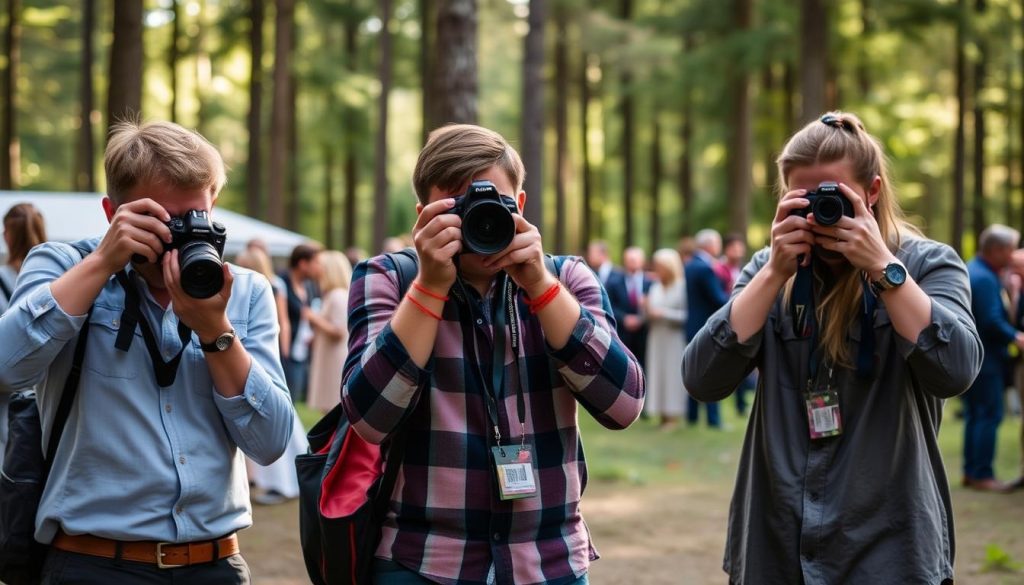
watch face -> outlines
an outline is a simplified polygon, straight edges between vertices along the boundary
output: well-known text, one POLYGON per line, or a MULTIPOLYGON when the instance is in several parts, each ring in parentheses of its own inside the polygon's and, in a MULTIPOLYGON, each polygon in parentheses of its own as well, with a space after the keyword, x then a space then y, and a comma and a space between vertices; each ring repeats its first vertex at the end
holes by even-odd
POLYGON ((223 351, 227 349, 230 345, 235 336, 228 334, 220 336, 216 341, 215 344, 219 351, 223 351))
POLYGON ((899 285, 903 284, 906 278, 906 271, 903 266, 894 263, 887 266, 885 270, 885 278, 894 285, 899 285))

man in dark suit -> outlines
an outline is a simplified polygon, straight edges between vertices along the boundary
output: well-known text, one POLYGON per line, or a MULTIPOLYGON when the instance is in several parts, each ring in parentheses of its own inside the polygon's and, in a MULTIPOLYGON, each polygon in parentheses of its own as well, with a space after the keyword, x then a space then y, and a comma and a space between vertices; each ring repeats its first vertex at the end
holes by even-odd
POLYGON ((1006 226, 995 224, 985 229, 979 237, 977 256, 968 263, 972 297, 972 310, 983 345, 984 355, 981 371, 971 386, 963 396, 965 411, 965 426, 963 472, 963 485, 985 491, 1006 491, 1007 485, 994 478, 993 463, 995 455, 997 431, 1003 417, 1003 402, 1010 362, 1008 346, 1011 342, 1024 349, 1024 334, 1011 323, 1004 298, 1000 272, 1008 265, 1019 242, 1019 232, 1006 226))
MULTIPOLYGON (((686 287, 688 316, 686 327, 686 339, 693 339, 712 314, 725 304, 728 299, 723 283, 716 273, 715 265, 723 247, 720 234, 712 229, 705 229, 697 233, 695 237, 697 249, 693 257, 685 266, 686 287)), ((715 428, 721 427, 718 403, 707 403, 707 417, 708 425, 715 428)), ((694 425, 698 419, 700 402, 688 396, 687 420, 694 425)))
POLYGON ((653 281, 644 273, 645 253, 640 247, 629 247, 623 253, 623 271, 613 270, 609 275, 606 284, 606 288, 616 321, 617 332, 624 345, 632 352, 642 366, 645 366, 647 328, 642 314, 644 301, 653 281))

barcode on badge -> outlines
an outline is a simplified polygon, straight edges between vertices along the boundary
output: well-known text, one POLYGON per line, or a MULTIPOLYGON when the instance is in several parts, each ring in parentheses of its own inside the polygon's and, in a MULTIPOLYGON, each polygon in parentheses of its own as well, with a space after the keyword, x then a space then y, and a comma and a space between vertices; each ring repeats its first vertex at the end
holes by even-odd
POLYGON ((834 431, 839 427, 836 418, 837 406, 828 406, 828 407, 816 408, 812 410, 814 430, 820 433, 834 431))
POLYGON ((526 491, 531 491, 535 489, 531 467, 527 464, 506 464, 501 466, 502 468, 505 491, 511 493, 526 491))

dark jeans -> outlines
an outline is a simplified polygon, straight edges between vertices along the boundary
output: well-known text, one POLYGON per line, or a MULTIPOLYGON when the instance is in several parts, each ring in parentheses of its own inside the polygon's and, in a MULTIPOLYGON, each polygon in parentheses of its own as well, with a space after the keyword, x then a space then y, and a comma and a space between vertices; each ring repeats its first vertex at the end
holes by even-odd
POLYGON ((287 384, 293 403, 305 401, 308 380, 309 364, 308 360, 301 362, 295 361, 289 358, 283 358, 282 363, 287 384))
MULTIPOLYGON (((373 585, 432 585, 433 582, 428 580, 392 561, 380 559, 375 559, 373 570, 374 576, 373 585)), ((584 574, 571 585, 589 585, 588 575, 584 574)))
POLYGON ((1003 417, 1004 393, 1004 381, 1002 375, 992 375, 982 372, 963 396, 965 420, 964 435, 964 450, 963 471, 965 476, 972 479, 989 479, 994 477, 993 465, 996 449, 997 431, 1003 417))
POLYGON ((721 423, 719 409, 719 403, 713 402, 702 404, 691 396, 687 396, 688 405, 686 417, 689 423, 694 424, 698 421, 699 415, 699 408, 706 405, 707 419, 708 426, 714 428, 721 428, 721 423))
POLYGON ((153 564, 125 561, 50 549, 43 568, 41 585, 250 585, 250 571, 244 559, 238 554, 210 563, 170 569, 162 569, 153 564))

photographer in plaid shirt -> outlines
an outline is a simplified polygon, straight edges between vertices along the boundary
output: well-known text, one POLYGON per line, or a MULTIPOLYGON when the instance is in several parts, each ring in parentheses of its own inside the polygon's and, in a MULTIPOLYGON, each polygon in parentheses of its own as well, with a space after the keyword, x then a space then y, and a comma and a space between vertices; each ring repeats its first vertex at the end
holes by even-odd
POLYGON ((643 405, 644 379, 639 363, 618 339, 607 296, 595 275, 579 257, 557 257, 558 277, 547 270, 540 232, 520 215, 527 196, 521 189, 525 172, 518 153, 498 133, 473 125, 450 125, 434 131, 417 159, 413 182, 419 200, 413 233, 420 269, 406 296, 399 298, 396 266, 385 256, 374 257, 355 268, 350 299, 350 353, 343 376, 342 400, 355 431, 372 443, 382 443, 399 433, 406 433, 406 447, 400 471, 384 525, 374 570, 376 584, 586 584, 589 562, 598 558, 579 508, 587 473, 577 420, 579 404, 608 429, 624 429, 636 419, 643 405), (462 230, 466 198, 457 201, 475 181, 489 181, 515 209, 513 242, 496 254, 467 253, 462 230))

